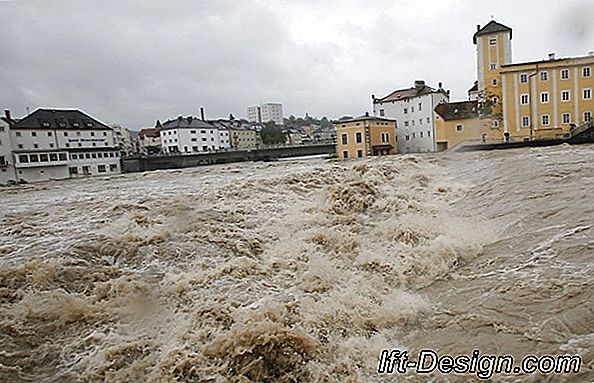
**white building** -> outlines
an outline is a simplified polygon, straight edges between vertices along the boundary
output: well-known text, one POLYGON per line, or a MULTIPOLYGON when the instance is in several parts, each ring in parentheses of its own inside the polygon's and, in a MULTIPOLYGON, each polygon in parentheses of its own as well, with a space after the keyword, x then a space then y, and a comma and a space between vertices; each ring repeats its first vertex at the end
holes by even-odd
POLYGON ((9 124, 4 118, 0 118, 0 185, 5 185, 10 183, 14 183, 17 181, 15 169, 9 130, 9 124))
POLYGON ((248 121, 254 123, 265 123, 271 121, 278 125, 284 125, 283 116, 282 104, 278 103, 265 103, 258 106, 252 106, 247 108, 248 121))
POLYGON ((185 153, 185 154, 211 152, 219 150, 225 150, 230 148, 230 142, 229 131, 223 127, 217 127, 207 122, 192 116, 184 117, 180 115, 177 119, 169 120, 157 126, 160 132, 161 145, 163 152, 168 154, 185 153))
POLYGON ((438 89, 427 86, 423 80, 417 80, 412 88, 397 90, 382 98, 376 98, 372 94, 373 112, 375 116, 390 118, 397 121, 396 137, 398 153, 429 152, 436 151, 435 134, 435 119, 433 109, 440 103, 449 101, 449 92, 445 91, 440 83, 438 89))
POLYGON ((116 124, 111 126, 114 130, 114 135, 115 143, 120 149, 121 154, 125 156, 130 156, 134 155, 137 151, 136 143, 128 129, 116 124))
POLYGON ((113 129, 105 124, 78 110, 38 109, 32 113, 18 120, 13 120, 7 110, 5 120, 8 124, 8 138, 10 142, 12 161, 17 182, 33 182, 62 179, 86 176, 119 174, 121 172, 119 151, 115 143, 113 129))

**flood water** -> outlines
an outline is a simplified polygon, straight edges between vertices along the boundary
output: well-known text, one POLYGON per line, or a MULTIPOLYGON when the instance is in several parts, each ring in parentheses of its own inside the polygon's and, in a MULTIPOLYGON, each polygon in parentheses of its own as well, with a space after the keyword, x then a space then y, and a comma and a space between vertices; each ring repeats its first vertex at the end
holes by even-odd
MULTIPOLYGON (((0 381, 15 382, 328 382, 428 381, 427 375, 381 376, 376 373, 381 349, 434 349, 440 353, 506 353, 521 358, 527 354, 580 354, 584 360, 580 376, 498 375, 492 381, 517 382, 594 381, 594 228, 594 145, 566 146, 474 153, 393 156, 341 163, 322 159, 300 160, 271 163, 247 163, 0 188, 0 381)), ((465 376, 433 375, 433 381, 469 381, 465 376)))

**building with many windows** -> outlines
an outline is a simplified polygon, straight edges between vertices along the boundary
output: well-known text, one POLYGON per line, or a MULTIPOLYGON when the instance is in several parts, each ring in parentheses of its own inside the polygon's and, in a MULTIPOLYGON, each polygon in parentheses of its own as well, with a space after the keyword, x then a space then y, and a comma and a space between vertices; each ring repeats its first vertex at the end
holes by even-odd
POLYGON ((9 125, 6 118, 0 118, 0 185, 5 185, 10 183, 14 183, 17 181, 12 152, 12 148, 10 138, 9 125))
POLYGON ((282 104, 278 103, 265 103, 258 106, 252 106, 247 108, 248 121, 254 123, 265 123, 271 121, 280 126, 284 124, 283 115, 283 111, 282 104))
POLYGON ((445 91, 440 83, 437 89, 427 86, 423 80, 416 80, 412 88, 399 89, 381 98, 376 98, 372 94, 373 112, 375 116, 395 119, 398 125, 397 138, 398 153, 431 152, 436 150, 435 135, 435 122, 433 110, 440 103, 449 101, 449 92, 445 91))
POLYGON ((335 121, 334 125, 336 132, 337 143, 336 144, 337 155, 339 159, 344 160, 352 158, 360 158, 370 156, 397 154, 396 139, 396 120, 369 116, 367 113, 366 115, 358 118, 335 121))
MULTIPOLYGON (((469 99, 477 99, 476 125, 480 128, 463 131, 447 128, 442 132, 438 132, 440 149, 451 148, 463 140, 479 142, 498 140, 528 140, 542 138, 555 138, 567 135, 573 128, 591 120, 594 107, 592 96, 594 81, 592 74, 594 67, 594 55, 565 58, 556 58, 554 54, 549 54, 548 59, 521 63, 512 63, 512 53, 511 49, 512 29, 495 21, 491 21, 483 27, 478 26, 473 38, 477 53, 477 86, 469 91, 469 99)), ((470 124, 469 119, 465 117, 456 123, 456 116, 449 115, 449 123, 453 126, 470 124)), ((439 114, 444 112, 438 107, 434 111, 439 114)))
POLYGON ((7 148, 5 140, 9 142, 11 154, 5 161, 14 167, 15 182, 34 182, 86 176, 119 174, 121 170, 120 163, 120 154, 116 145, 112 128, 79 110, 40 109, 20 119, 12 119, 9 110, 4 113, 5 130, 3 144, 5 156, 7 155, 7 148))
POLYGON ((161 146, 164 153, 169 154, 185 154, 211 152, 230 148, 229 130, 221 126, 217 126, 193 116, 184 117, 180 115, 178 118, 169 120, 157 126, 160 133, 161 146))
POLYGON ((259 135, 255 127, 254 127, 249 123, 244 120, 238 120, 231 117, 227 120, 222 119, 209 121, 212 124, 218 127, 225 129, 229 132, 230 148, 237 150, 256 148, 260 143, 259 135))
POLYGON ((159 129, 155 128, 142 128, 138 133, 138 144, 140 153, 146 155, 157 154, 161 152, 161 140, 160 133, 159 129))

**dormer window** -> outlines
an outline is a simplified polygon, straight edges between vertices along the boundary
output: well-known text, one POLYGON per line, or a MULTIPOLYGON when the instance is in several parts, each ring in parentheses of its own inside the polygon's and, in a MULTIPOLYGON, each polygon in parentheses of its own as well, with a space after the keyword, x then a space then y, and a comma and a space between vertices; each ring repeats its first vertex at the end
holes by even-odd
POLYGON ((86 126, 90 128, 93 126, 92 122, 88 122, 87 124, 86 122, 86 126))
POLYGON ((60 122, 59 125, 61 128, 65 128, 66 127, 66 123, 64 122, 60 122))
POLYGON ((73 127, 78 127, 81 125, 77 122, 75 122, 71 125, 73 125, 73 127))
POLYGON ((43 127, 50 127, 50 123, 47 121, 45 121, 42 123, 43 127))

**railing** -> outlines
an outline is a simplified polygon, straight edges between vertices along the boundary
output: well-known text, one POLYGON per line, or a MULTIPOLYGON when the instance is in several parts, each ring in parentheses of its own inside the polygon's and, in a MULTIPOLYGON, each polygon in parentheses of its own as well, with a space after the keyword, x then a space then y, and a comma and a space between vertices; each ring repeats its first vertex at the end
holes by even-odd
POLYGON ((593 122, 591 121, 587 122, 585 122, 585 123, 571 130, 569 134, 571 136, 569 137, 574 137, 593 127, 593 122))
POLYGON ((168 157, 194 155, 204 155, 220 153, 239 152, 257 150, 277 149, 303 147, 320 146, 335 145, 335 140, 322 140, 324 141, 305 142, 290 144, 285 143, 277 144, 260 144, 249 147, 239 148, 241 147, 232 147, 228 148, 205 151, 179 152, 174 152, 170 153, 162 152, 154 154, 138 154, 130 156, 126 156, 122 157, 130 159, 135 158, 160 157, 168 157))

